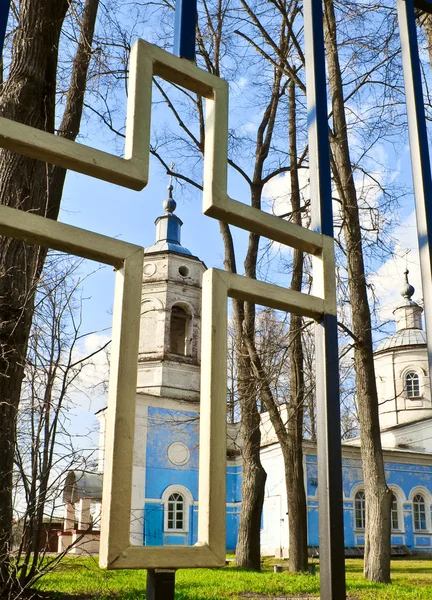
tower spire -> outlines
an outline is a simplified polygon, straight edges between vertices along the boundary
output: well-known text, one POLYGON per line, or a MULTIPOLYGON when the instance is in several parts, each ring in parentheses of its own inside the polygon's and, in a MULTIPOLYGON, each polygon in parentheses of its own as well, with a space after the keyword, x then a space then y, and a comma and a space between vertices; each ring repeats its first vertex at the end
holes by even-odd
POLYGON ((400 293, 403 299, 397 308, 393 311, 396 321, 396 332, 406 329, 422 329, 421 318, 422 309, 416 302, 412 300, 412 296, 414 295, 415 289, 410 283, 408 278, 409 272, 407 266, 404 272, 404 282, 400 290, 400 293))
POLYGON ((180 218, 174 214, 177 204, 173 197, 173 174, 174 162, 170 162, 169 176, 168 195, 163 202, 164 214, 158 217, 155 222, 156 228, 156 243, 145 250, 146 253, 159 252, 167 250, 183 254, 191 255, 190 251, 181 245, 181 227, 183 224, 180 218))
POLYGON ((402 297, 411 300, 412 297, 415 291, 415 289, 409 282, 408 277, 409 271, 407 267, 406 268, 404 272, 405 280, 405 281, 400 291, 402 297))

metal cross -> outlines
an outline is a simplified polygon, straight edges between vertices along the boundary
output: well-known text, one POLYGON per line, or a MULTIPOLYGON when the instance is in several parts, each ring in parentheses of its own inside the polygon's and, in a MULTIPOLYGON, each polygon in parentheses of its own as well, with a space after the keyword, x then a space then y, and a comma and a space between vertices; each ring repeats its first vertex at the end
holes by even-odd
POLYGON ((195 61, 195 34, 197 18, 197 0, 176 0, 175 18, 174 41, 173 53, 178 57, 187 59, 191 61, 195 61))

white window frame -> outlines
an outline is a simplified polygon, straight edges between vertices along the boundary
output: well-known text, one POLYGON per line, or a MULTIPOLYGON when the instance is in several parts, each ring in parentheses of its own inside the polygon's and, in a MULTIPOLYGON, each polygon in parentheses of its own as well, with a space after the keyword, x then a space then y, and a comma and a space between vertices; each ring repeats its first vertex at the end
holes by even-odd
POLYGON ((167 534, 188 533, 190 528, 189 516, 190 508, 194 503, 193 497, 189 489, 184 486, 175 484, 166 488, 162 496, 162 503, 164 507, 164 533, 167 534), (183 497, 183 528, 179 529, 172 529, 168 527, 168 504, 170 496, 177 493, 183 497))
POLYGON ((431 509, 431 495, 425 487, 420 486, 415 488, 411 491, 409 501, 411 505, 412 509, 412 525, 414 534, 420 535, 423 534, 429 534, 431 530, 431 517, 430 513, 431 509), (426 529, 415 529, 414 506, 414 498, 419 495, 423 496, 425 508, 425 517, 426 529))
POLYGON ((393 525, 392 514, 391 517, 391 534, 397 534, 404 533, 405 530, 403 506, 405 501, 405 495, 400 487, 391 484, 389 487, 396 501, 397 505, 398 523, 399 527, 397 529, 393 529, 393 525))
POLYGON ((413 498, 412 502, 413 510, 412 508, 413 522, 413 530, 416 532, 428 532, 427 513, 427 504, 426 499, 423 494, 417 493, 413 498), (424 527, 420 527, 416 526, 416 520, 418 521, 417 525, 424 524, 424 527), (418 510, 417 520, 416 516, 416 505, 418 510), (424 519, 420 517, 423 512, 424 514, 424 519), (421 502, 416 499, 420 499, 421 497, 421 502), (420 506, 422 506, 422 510, 420 510, 420 506))
MULTIPOLYGON (((404 373, 403 378, 404 390, 408 399, 416 400, 422 398, 422 380, 421 375, 418 370, 413 368, 408 368, 404 373), (419 394, 415 395, 409 392, 408 387, 407 377, 412 374, 418 378, 418 393, 419 394)), ((409 385, 412 386, 412 384, 409 385)))
POLYGON ((356 531, 360 531, 364 532, 366 527, 366 497, 364 488, 361 487, 356 490, 354 496, 354 528, 356 531), (362 513, 362 517, 363 525, 358 527, 357 522, 357 509, 356 504, 359 500, 361 503, 360 509, 362 513), (357 496, 359 493, 363 493, 363 498, 358 500, 357 501, 357 496))

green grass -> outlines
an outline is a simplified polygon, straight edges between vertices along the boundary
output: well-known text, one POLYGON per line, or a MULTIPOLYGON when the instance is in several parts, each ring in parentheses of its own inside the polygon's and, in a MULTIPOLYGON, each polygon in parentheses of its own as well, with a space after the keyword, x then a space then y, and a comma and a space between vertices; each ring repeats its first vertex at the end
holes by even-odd
MULTIPOLYGON (((179 570, 176 575, 176 600, 241 600, 247 597, 248 600, 290 596, 311 597, 319 597, 319 577, 310 575, 292 575, 287 572, 273 574, 271 563, 280 562, 274 560, 265 562, 264 572, 258 573, 240 570, 232 566, 222 569, 179 570)), ((93 558, 68 558, 53 573, 49 574, 40 581, 38 586, 40 590, 53 593, 60 600, 63 595, 90 600, 136 600, 144 598, 146 571, 101 571, 93 558)), ((362 574, 363 562, 357 559, 349 559, 346 564, 347 592, 350 600, 372 599, 377 600, 432 600, 432 560, 424 559, 396 560, 392 562, 392 585, 374 584, 365 580, 362 574)))

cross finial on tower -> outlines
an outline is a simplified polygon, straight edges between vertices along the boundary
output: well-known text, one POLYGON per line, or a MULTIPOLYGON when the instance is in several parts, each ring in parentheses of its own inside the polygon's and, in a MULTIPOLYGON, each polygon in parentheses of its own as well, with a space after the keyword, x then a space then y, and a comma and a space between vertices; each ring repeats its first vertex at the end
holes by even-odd
POLYGON ((171 162, 169 166, 169 184, 168 189, 173 189, 173 171, 175 164, 174 162, 171 162))
POLYGON ((172 196, 173 186, 173 169, 175 165, 173 161, 170 164, 169 178, 168 193, 168 199, 164 200, 163 207, 166 213, 173 213, 176 208, 176 203, 172 196))

